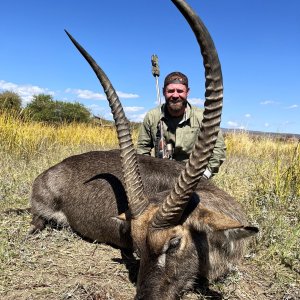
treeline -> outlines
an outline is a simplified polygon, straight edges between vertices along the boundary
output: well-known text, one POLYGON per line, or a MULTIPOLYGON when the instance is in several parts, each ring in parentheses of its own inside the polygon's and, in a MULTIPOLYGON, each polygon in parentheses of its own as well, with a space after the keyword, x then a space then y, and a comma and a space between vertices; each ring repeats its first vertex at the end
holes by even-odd
POLYGON ((53 98, 51 95, 42 94, 34 95, 33 100, 24 107, 22 107, 22 101, 20 95, 14 92, 9 91, 5 91, 0 94, 0 111, 7 111, 20 116, 28 118, 34 121, 37 121, 51 123, 72 123, 70 122, 87 123, 93 121, 93 116, 91 113, 84 105, 77 102, 73 103, 55 100, 53 98))

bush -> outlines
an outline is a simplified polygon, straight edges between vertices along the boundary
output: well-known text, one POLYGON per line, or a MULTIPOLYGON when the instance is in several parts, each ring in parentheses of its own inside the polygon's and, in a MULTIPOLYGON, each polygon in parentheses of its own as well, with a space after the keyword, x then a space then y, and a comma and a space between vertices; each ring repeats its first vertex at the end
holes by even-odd
POLYGON ((8 91, 3 91, 5 92, 0 93, 0 110, 4 110, 20 112, 21 110, 21 103, 22 105, 21 97, 16 93, 8 91))
POLYGON ((81 122, 86 123, 91 120, 91 115, 88 109, 83 105, 79 103, 69 103, 61 101, 55 101, 51 95, 40 94, 33 97, 33 101, 26 106, 25 113, 30 115, 33 120, 38 121, 54 123, 62 123, 81 122))

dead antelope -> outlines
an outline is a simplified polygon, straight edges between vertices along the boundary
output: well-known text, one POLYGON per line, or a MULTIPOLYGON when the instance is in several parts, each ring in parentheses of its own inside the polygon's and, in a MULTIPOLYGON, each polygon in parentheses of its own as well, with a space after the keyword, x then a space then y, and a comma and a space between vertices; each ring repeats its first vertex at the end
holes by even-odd
POLYGON ((231 266, 241 259, 246 243, 246 239, 259 231, 256 227, 246 226, 246 218, 240 205, 232 197, 209 182, 201 179, 213 149, 219 129, 223 96, 223 86, 220 62, 213 42, 204 24, 184 0, 172 0, 191 26, 201 49, 205 71, 205 111, 198 138, 193 151, 185 167, 173 161, 161 160, 149 157, 137 156, 132 142, 129 127, 121 104, 115 91, 106 75, 89 54, 67 33, 74 44, 92 67, 103 87, 112 110, 118 134, 120 150, 92 152, 70 157, 39 175, 34 182, 31 201, 33 217, 32 224, 32 232, 44 228, 46 222, 53 221, 61 225, 69 226, 81 235, 93 240, 112 244, 124 249, 133 249, 140 257, 140 265, 137 283, 136 299, 178 299, 182 293, 192 287, 198 276, 214 279, 227 272, 231 266))

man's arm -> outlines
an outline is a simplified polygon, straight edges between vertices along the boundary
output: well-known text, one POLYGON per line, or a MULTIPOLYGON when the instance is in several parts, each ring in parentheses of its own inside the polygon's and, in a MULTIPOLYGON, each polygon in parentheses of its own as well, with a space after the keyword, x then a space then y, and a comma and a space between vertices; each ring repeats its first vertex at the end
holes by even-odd
POLYGON ((137 154, 151 155, 151 149, 154 148, 154 143, 152 139, 151 133, 151 129, 150 122, 149 114, 146 114, 145 118, 144 118, 143 122, 140 127, 139 132, 137 144, 137 154))
POLYGON ((207 169, 209 171, 205 171, 204 175, 208 178, 218 173, 220 167, 225 160, 226 158, 226 147, 223 136, 221 131, 220 131, 214 148, 213 153, 209 161, 207 169))

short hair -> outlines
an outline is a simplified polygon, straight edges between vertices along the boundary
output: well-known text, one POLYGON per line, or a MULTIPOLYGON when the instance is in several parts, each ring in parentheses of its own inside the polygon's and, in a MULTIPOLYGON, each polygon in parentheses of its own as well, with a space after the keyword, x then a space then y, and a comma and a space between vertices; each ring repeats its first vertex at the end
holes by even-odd
POLYGON ((172 72, 165 77, 164 84, 164 88, 169 84, 173 83, 177 83, 184 84, 188 89, 188 80, 187 76, 180 72, 176 71, 177 72, 172 72))

